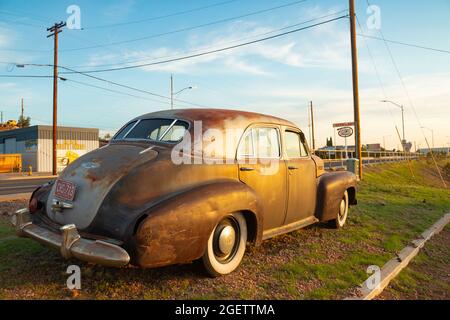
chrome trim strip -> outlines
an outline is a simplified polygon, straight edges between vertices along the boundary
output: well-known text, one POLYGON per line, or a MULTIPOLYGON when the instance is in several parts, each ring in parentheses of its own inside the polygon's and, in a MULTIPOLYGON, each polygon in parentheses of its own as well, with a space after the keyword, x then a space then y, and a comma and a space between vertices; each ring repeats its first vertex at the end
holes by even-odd
POLYGON ((320 221, 316 218, 317 217, 311 216, 310 217, 297 221, 282 226, 267 230, 263 232, 262 240, 264 240, 289 232, 302 228, 320 221))
POLYGON ((135 124, 131 127, 121 140, 127 139, 126 138, 131 131, 141 122, 141 119, 140 119, 138 120, 137 120, 135 124))
POLYGON ((164 132, 161 136, 157 141, 161 141, 167 133, 174 125, 178 120, 176 119, 174 119, 172 123, 170 125, 164 132))
POLYGON ((130 262, 130 257, 127 251, 120 246, 100 240, 93 240, 81 237, 75 225, 65 225, 60 228, 61 233, 56 232, 32 223, 30 214, 28 209, 20 209, 13 214, 11 221, 15 227, 18 236, 31 238, 43 244, 60 250, 61 255, 66 258, 73 258, 110 267, 121 267, 126 265, 130 262))

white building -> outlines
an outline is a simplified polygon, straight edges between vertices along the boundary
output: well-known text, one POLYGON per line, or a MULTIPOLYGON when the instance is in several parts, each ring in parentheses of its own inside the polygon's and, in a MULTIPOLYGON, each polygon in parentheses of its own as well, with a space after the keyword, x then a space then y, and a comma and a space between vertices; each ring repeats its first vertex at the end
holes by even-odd
MULTIPOLYGON (((52 126, 37 125, 28 127, 4 131, 0 131, 0 154, 22 154, 22 164, 23 170, 27 170, 31 164, 33 171, 44 172, 52 172, 52 126)), ((58 127, 57 136, 58 136, 57 145, 57 170, 61 171, 72 161, 82 155, 99 147, 99 130, 94 128, 84 128, 58 127)))

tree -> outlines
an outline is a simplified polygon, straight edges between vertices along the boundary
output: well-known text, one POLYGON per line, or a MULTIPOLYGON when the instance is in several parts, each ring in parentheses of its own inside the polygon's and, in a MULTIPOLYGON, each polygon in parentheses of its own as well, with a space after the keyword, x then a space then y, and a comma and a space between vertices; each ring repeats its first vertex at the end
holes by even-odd
POLYGON ((24 117, 21 115, 20 117, 19 115, 18 124, 17 122, 18 127, 22 128, 27 127, 31 126, 30 125, 31 119, 30 117, 24 117))
POLYGON ((333 145, 333 141, 331 137, 329 139, 327 138, 326 146, 328 147, 332 147, 333 145))

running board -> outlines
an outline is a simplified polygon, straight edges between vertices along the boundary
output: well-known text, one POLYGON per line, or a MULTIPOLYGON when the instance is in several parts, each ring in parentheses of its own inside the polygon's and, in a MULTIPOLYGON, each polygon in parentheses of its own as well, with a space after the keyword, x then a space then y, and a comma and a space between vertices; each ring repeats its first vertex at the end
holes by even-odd
POLYGON ((264 231, 263 234, 262 239, 264 240, 283 234, 302 228, 320 221, 316 218, 317 217, 312 216, 305 219, 294 222, 283 226, 264 231))

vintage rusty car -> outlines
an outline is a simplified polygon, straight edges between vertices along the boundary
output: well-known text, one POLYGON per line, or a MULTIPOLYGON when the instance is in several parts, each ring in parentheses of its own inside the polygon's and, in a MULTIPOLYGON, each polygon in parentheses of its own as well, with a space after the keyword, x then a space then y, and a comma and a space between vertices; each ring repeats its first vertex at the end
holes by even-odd
POLYGON ((146 268, 201 260, 211 276, 228 274, 237 268, 243 257, 248 243, 260 244, 263 240, 319 222, 326 222, 339 229, 346 222, 349 205, 356 204, 356 176, 349 172, 324 172, 324 162, 310 152, 303 132, 296 125, 280 118, 248 112, 214 109, 181 109, 150 113, 138 117, 125 124, 108 144, 73 161, 55 181, 42 186, 32 194, 28 207, 15 212, 12 219, 19 235, 32 238, 44 244, 58 249, 65 258, 74 258, 111 267, 120 267, 129 264, 146 268))

